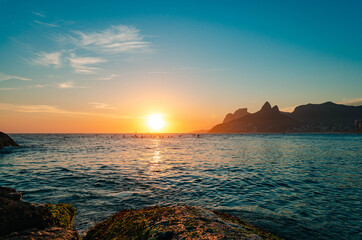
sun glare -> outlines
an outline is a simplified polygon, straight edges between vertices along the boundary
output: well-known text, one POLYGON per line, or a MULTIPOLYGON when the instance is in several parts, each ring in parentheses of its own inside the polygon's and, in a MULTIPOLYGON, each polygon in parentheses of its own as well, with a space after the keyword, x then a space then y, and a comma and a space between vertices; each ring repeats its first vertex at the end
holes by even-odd
POLYGON ((162 130, 162 129, 165 125, 166 124, 163 118, 162 114, 152 114, 147 117, 147 124, 150 129, 154 131, 158 131, 162 130))

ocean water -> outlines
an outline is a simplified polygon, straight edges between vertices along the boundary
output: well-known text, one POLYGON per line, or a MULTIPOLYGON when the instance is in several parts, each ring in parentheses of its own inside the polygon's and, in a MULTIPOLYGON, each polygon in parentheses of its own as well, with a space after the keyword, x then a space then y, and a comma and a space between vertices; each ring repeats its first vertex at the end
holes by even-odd
POLYGON ((123 209, 138 209, 148 206, 185 204, 209 208, 231 213, 286 239, 362 239, 362 210, 361 206, 362 194, 362 135, 332 134, 255 134, 203 135, 199 138, 189 135, 172 135, 172 138, 131 138, 129 134, 124 139, 122 134, 14 134, 10 135, 23 147, 8 147, 0 151, 0 185, 11 187, 23 192, 25 201, 40 203, 70 203, 76 207, 75 225, 78 231, 84 232, 96 223, 123 209))

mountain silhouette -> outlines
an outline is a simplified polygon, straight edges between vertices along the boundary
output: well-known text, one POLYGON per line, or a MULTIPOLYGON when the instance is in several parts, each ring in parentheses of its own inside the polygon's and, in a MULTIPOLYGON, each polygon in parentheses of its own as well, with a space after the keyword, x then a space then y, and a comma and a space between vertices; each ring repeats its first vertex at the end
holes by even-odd
POLYGON ((247 113, 246 109, 247 108, 237 110, 234 114, 227 114, 222 124, 215 125, 208 133, 233 133, 272 132, 283 132, 287 131, 308 132, 325 132, 323 131, 349 132, 357 130, 361 131, 362 117, 362 106, 348 106, 331 102, 327 102, 320 104, 309 104, 297 106, 292 113, 280 112, 278 106, 270 107, 272 106, 267 101, 258 112, 251 114, 247 113), (237 118, 238 114, 246 112, 244 116, 237 118))
POLYGON ((353 124, 356 119, 362 119, 362 106, 348 106, 340 104, 336 104, 332 102, 326 102, 321 104, 310 104, 298 106, 294 110, 289 116, 300 121, 307 123, 313 123, 336 124, 341 123, 344 124, 353 124))
POLYGON ((237 110, 233 113, 228 113, 225 117, 223 121, 223 123, 229 122, 236 119, 243 117, 250 114, 250 113, 247 112, 247 108, 241 108, 237 110))
POLYGON ((300 125, 300 122, 290 117, 280 113, 279 109, 276 105, 272 108, 269 102, 266 102, 258 112, 244 116, 240 118, 227 122, 222 123, 215 126, 208 133, 231 133, 264 132, 282 132, 297 126, 300 125))

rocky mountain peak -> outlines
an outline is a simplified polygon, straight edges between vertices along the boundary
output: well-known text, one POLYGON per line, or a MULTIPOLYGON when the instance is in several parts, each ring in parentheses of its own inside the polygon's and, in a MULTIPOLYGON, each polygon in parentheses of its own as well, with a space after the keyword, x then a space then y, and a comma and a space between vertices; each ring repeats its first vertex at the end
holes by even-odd
POLYGON ((268 101, 266 102, 265 103, 262 107, 260 111, 262 112, 269 111, 271 110, 271 106, 269 102, 268 101))
POLYGON ((278 107, 276 104, 272 109, 273 112, 280 112, 278 107))
POLYGON ((232 121, 239 118, 243 117, 250 114, 247 112, 247 108, 241 108, 237 110, 232 114, 233 113, 228 113, 225 117, 223 123, 232 121))

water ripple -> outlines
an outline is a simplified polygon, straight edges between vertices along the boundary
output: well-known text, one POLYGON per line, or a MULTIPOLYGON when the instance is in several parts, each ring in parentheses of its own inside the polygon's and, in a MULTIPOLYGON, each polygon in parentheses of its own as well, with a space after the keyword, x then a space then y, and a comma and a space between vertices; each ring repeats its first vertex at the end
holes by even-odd
POLYGON ((72 203, 76 208, 75 226, 82 231, 122 209, 132 209, 155 205, 190 204, 224 211, 234 214, 287 239, 361 239, 361 219, 362 153, 361 149, 362 135, 297 134, 293 135, 261 134, 202 135, 200 139, 185 134, 181 139, 176 134, 173 138, 153 139, 149 138, 135 139, 115 134, 104 135, 98 134, 15 134, 11 136, 23 147, 15 148, 4 148, 0 154, 0 185, 13 187, 25 193, 24 200, 33 202, 72 203))

